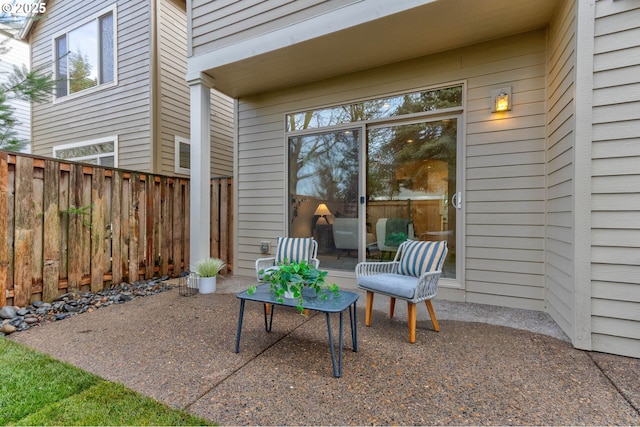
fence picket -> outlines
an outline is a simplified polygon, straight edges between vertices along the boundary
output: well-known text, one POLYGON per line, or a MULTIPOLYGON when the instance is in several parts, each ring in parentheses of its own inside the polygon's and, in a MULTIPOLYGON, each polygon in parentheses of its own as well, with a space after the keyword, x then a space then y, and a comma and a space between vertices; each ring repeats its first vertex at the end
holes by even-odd
POLYGON ((0 151, 0 306, 5 306, 7 301, 8 281, 8 267, 10 262, 8 256, 9 256, 7 236, 2 230, 8 230, 9 207, 8 190, 8 155, 0 151))
POLYGON ((114 171, 112 176, 111 197, 111 221, 110 225, 111 241, 111 254, 112 260, 111 264, 112 272, 112 283, 119 284, 123 281, 122 242, 122 217, 121 212, 123 208, 122 201, 122 183, 123 185, 122 171, 114 171))
POLYGON ((103 280, 106 269, 105 248, 105 214, 106 208, 104 171, 100 169, 95 169, 92 174, 91 191, 91 213, 91 237, 90 241, 91 263, 90 275, 91 279, 91 292, 97 292, 103 289, 103 280))
POLYGON ((161 202, 159 227, 160 235, 159 237, 161 260, 159 267, 159 275, 164 276, 169 274, 169 268, 170 248, 171 240, 168 238, 171 232, 172 221, 171 214, 171 191, 169 178, 165 177, 161 177, 161 189, 160 204, 161 202))
POLYGON ((83 249, 82 242, 83 216, 79 211, 82 207, 83 172, 82 165, 77 164, 73 164, 70 169, 69 192, 69 208, 62 214, 67 216, 69 229, 68 234, 68 271, 67 292, 77 291, 80 288, 82 279, 82 269, 83 249))
POLYGON ((14 261, 15 265, 14 272, 14 304, 22 306, 29 304, 32 292, 32 277, 34 225, 33 196, 33 158, 19 157, 16 161, 15 200, 15 214, 14 261))
POLYGON ((43 279, 42 300, 53 300, 58 294, 58 284, 60 272, 60 242, 61 238, 59 196, 60 171, 58 162, 51 160, 45 160, 44 183, 44 232, 43 236, 44 240, 43 251, 44 262, 43 269, 43 279))

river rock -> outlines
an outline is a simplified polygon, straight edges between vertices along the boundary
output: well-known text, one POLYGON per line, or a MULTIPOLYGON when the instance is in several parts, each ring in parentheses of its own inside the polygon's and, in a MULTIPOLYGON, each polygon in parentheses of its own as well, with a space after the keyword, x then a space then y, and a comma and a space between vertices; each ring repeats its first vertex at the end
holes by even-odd
POLYGON ((5 319, 11 319, 17 315, 17 311, 15 307, 11 306, 4 306, 0 311, 0 318, 5 319))
POLYGON ((39 301, 35 301, 30 305, 24 308, 11 306, 5 306, 0 311, 0 318, 5 319, 3 327, 7 330, 0 331, 0 336, 24 330, 53 321, 58 321, 84 313, 93 311, 114 304, 121 304, 136 298, 152 295, 174 288, 176 286, 163 283, 157 279, 152 279, 147 281, 138 281, 132 284, 123 283, 95 293, 74 291, 63 294, 57 297, 50 303, 39 301))
POLYGON ((0 332, 1 332, 8 335, 16 331, 17 329, 16 327, 12 325, 7 323, 8 324, 3 324, 1 328, 0 326, 0 332))

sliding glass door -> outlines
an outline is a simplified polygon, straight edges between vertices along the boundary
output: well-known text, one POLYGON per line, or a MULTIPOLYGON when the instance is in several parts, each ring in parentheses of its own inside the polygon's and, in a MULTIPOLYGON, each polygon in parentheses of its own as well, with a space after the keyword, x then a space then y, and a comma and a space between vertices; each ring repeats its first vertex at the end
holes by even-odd
POLYGON ((375 236, 375 250, 367 254, 368 260, 385 260, 392 259, 400 243, 406 239, 423 240, 448 240, 449 254, 444 270, 444 277, 455 278, 456 211, 457 185, 457 135, 458 121, 455 117, 437 120, 409 122, 389 125, 371 126, 367 132, 367 167, 366 182, 367 194, 366 217, 367 226, 375 236))
POLYGON ((289 145, 289 155, 290 235, 294 237, 314 237, 318 243, 319 257, 324 268, 353 270, 358 260, 358 244, 360 239, 358 221, 359 156, 361 143, 361 129, 355 128, 290 137, 288 141, 289 145))
POLYGON ((321 268, 353 272, 357 263, 364 260, 381 261, 392 259, 400 243, 406 239, 425 240, 446 240, 450 249, 443 277, 456 279, 457 210, 460 206, 458 183, 458 129, 463 110, 463 85, 448 86, 289 114, 286 118, 288 157, 288 234, 292 237, 314 237, 318 243, 321 268))

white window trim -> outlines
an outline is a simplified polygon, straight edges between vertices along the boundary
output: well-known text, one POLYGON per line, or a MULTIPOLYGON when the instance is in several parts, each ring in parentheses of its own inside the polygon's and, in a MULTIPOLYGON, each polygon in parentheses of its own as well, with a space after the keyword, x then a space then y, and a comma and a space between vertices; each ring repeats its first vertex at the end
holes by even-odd
MULTIPOLYGON (((96 139, 59 145, 53 147, 53 157, 57 159, 57 155, 57 151, 73 148, 99 144, 107 142, 113 142, 114 146, 113 157, 114 155, 114 167, 118 168, 118 138, 117 134, 112 136, 104 137, 96 139)), ((91 159, 99 157, 103 157, 100 155, 93 155, 89 156, 70 159, 58 159, 59 160, 65 160, 81 162, 87 159, 91 159)), ((111 153, 104 153, 104 156, 111 155, 111 153)), ((100 164, 95 166, 101 166, 100 164)))
POLYGON ((176 135, 174 139, 174 169, 175 173, 181 174, 190 175, 192 169, 188 168, 180 167, 180 143, 185 144, 190 146, 191 144, 189 139, 176 135))
POLYGON ((71 26, 66 27, 65 29, 54 34, 51 39, 52 55, 52 70, 54 78, 56 77, 56 65, 57 61, 56 54, 56 39, 92 21, 96 20, 100 17, 111 12, 113 16, 113 28, 114 32, 113 36, 114 74, 112 82, 101 84, 61 97, 57 97, 54 90, 52 95, 54 104, 63 102, 113 87, 118 85, 118 30, 117 7, 117 2, 115 4, 98 12, 71 26))

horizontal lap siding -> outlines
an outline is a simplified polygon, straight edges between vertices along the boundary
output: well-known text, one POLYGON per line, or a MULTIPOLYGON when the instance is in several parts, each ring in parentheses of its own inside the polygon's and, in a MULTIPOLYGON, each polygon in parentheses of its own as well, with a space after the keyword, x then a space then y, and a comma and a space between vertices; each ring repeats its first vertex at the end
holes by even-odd
POLYGON ((592 172, 592 339, 593 350, 640 357, 640 243, 640 167, 640 66, 640 3, 627 1, 598 1, 596 5, 594 79, 592 172))
POLYGON ((160 93, 159 97, 161 118, 160 123, 161 132, 159 136, 161 140, 160 165, 161 173, 170 174, 175 174, 175 135, 188 139, 190 134, 190 97, 189 88, 185 80, 186 68, 186 13, 183 3, 172 0, 165 0, 160 3, 159 29, 160 93))
POLYGON ((465 201, 467 228, 466 250, 467 256, 466 282, 468 300, 542 310, 544 299, 544 271, 543 267, 545 196, 544 192, 545 82, 545 31, 541 30, 413 60, 278 92, 239 100, 238 193, 238 271, 242 274, 255 274, 254 264, 259 255, 259 240, 275 241, 275 237, 286 233, 285 212, 288 206, 286 198, 284 119, 286 113, 348 102, 458 81, 467 80, 466 166, 467 172, 465 201), (514 103, 513 111, 501 115, 490 113, 490 90, 507 85, 512 86, 514 103))
POLYGON ((545 197, 544 186, 545 72, 545 33, 541 31, 502 41, 488 51, 477 49, 475 63, 464 62, 473 68, 467 72, 480 71, 480 75, 470 74, 467 107, 466 163, 466 268, 465 272, 467 301, 542 310, 544 299, 544 266, 543 262, 545 197), (511 85, 513 106, 511 111, 504 113, 490 113, 488 95, 493 89, 511 85))
MULTIPOLYGON (((185 3, 175 0, 163 0, 161 6, 159 29, 160 33, 160 72, 161 134, 160 173, 175 175, 175 135, 190 139, 190 90, 185 80, 187 56, 186 52, 187 40, 185 3)), ((212 176, 231 176, 233 172, 233 158, 232 154, 233 138, 233 100, 212 89, 211 98, 211 143, 212 151, 211 172, 212 176)))
MULTIPOLYGON (((151 166, 149 90, 150 86, 149 24, 150 16, 149 2, 144 1, 118 2, 116 27, 118 36, 117 86, 77 96, 72 99, 36 103, 33 107, 33 153, 51 157, 55 145, 87 141, 106 136, 117 135, 119 140, 118 165, 123 168, 142 170, 149 170, 151 166)), ((31 35, 34 68, 52 69, 53 49, 53 38, 61 31, 73 28, 79 22, 114 4, 114 2, 80 2, 69 0, 60 0, 48 5, 46 17, 35 22, 31 35)))
POLYGON ((212 176, 233 176, 233 156, 234 120, 234 100, 214 89, 211 92, 211 145, 212 149, 211 170, 212 176))
POLYGON ((219 1, 195 0, 191 2, 192 26, 192 55, 197 55, 264 34, 313 17, 355 2, 354 0, 272 0, 268 1, 260 0, 225 0, 219 1))
POLYGON ((574 184, 573 147, 575 142, 574 127, 575 45, 575 11, 573 1, 564 1, 555 18, 550 25, 548 41, 549 48, 548 129, 546 154, 547 196, 546 264, 546 296, 547 310, 553 318, 571 338, 574 334, 574 288, 573 225, 574 205, 573 196, 574 184))

